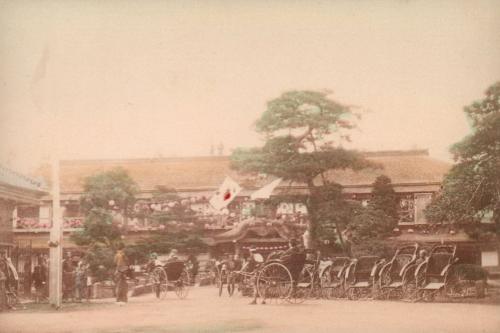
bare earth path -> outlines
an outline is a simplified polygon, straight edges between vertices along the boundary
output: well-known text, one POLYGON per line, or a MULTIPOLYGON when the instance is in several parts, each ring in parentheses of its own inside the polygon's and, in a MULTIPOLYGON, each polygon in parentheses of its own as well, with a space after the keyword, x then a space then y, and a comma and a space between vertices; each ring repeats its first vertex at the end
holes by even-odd
POLYGON ((418 332, 438 333, 443 332, 489 332, 496 333, 500 332, 500 306, 496 305, 454 303, 410 303, 386 301, 355 301, 340 300, 336 301, 312 300, 300 305, 248 305, 249 299, 240 297, 216 297, 216 289, 211 287, 193 288, 187 300, 178 300, 172 293, 164 300, 156 300, 151 294, 131 299, 129 303, 122 307, 115 304, 92 304, 70 305, 59 311, 53 311, 46 307, 34 310, 24 310, 0 314, 0 333, 59 333, 68 332, 125 333, 181 333, 262 332, 266 333, 277 332, 332 332, 336 333, 379 332, 389 333, 418 332))

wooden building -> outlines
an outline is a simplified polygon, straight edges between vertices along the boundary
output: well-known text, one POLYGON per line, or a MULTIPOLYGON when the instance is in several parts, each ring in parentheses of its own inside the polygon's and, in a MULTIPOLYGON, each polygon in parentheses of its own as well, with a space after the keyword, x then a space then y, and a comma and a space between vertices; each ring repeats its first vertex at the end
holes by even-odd
MULTIPOLYGON (((229 156, 208 156, 202 157, 107 160, 81 160, 61 161, 61 203, 66 234, 81 227, 84 219, 78 205, 79 199, 82 193, 84 179, 89 176, 118 167, 123 168, 136 181, 140 190, 137 207, 145 212, 140 218, 129 219, 129 231, 127 238, 131 241, 140 239, 165 227, 152 222, 147 215, 158 210, 169 209, 169 205, 181 204, 195 212, 197 217, 193 223, 204 229, 205 236, 220 245, 218 234, 225 235, 238 234, 241 222, 255 215, 271 222, 278 218, 289 225, 304 224, 307 219, 307 209, 299 203, 288 199, 280 202, 275 209, 257 212, 259 207, 250 198, 251 193, 274 180, 271 176, 263 174, 241 174, 231 170, 229 156), (243 189, 233 202, 223 212, 215 212, 210 207, 208 200, 228 175, 235 180, 243 189), (180 198, 177 202, 153 202, 153 194, 158 186, 175 189, 180 198)), ((440 190, 443 177, 450 168, 450 164, 430 157, 427 150, 411 150, 409 151, 390 151, 366 152, 365 157, 381 166, 355 172, 351 170, 330 171, 325 174, 327 179, 342 184, 345 197, 367 205, 371 195, 372 184, 377 176, 384 175, 390 177, 395 190, 399 196, 400 206, 400 217, 397 237, 413 237, 418 234, 423 242, 430 231, 446 234, 447 238, 458 230, 453 230, 446 226, 438 230, 429 225, 425 219, 424 210, 431 200, 433 195, 440 190)), ((51 196, 47 194, 41 198, 43 204, 39 206, 22 203, 17 207, 17 216, 13 217, 14 239, 32 239, 36 248, 45 249, 50 224, 51 196)), ((307 193, 307 187, 303 184, 282 181, 273 191, 272 196, 278 198, 307 193)), ((483 265, 498 267, 498 250, 496 244, 483 244, 480 250, 483 265)), ((42 167, 38 173, 50 185, 50 169, 42 167)), ((75 246, 66 240, 65 247, 75 246)), ((321 182, 318 176, 317 183, 321 182)))

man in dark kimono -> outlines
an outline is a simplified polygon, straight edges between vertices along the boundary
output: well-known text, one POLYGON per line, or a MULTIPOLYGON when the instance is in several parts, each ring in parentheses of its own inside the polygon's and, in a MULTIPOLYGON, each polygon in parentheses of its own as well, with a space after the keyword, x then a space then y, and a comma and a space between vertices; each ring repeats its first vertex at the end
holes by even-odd
POLYGON ((123 245, 120 245, 116 254, 114 260, 116 267, 115 275, 116 291, 116 299, 117 303, 122 304, 128 301, 128 297, 127 296, 128 292, 127 275, 129 267, 128 266, 128 260, 125 254, 123 245))

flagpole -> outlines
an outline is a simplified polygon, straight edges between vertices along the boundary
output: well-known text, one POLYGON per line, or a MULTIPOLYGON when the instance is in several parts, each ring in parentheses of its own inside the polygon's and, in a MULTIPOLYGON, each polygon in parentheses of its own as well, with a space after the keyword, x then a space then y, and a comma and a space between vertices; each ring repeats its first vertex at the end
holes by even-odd
MULTIPOLYGON (((51 71, 45 68, 45 75, 49 80, 44 83, 48 86, 48 91, 47 95, 48 106, 45 111, 52 118, 51 131, 50 153, 52 158, 52 172, 51 176, 52 184, 51 192, 52 200, 52 222, 50 231, 49 252, 50 259, 49 276, 49 302, 54 308, 59 309, 62 303, 62 270, 63 236, 63 227, 60 203, 60 160, 62 139, 60 135, 59 117, 61 116, 60 109, 60 91, 56 88, 61 84, 60 77, 56 71, 51 71)), ((51 49, 52 59, 57 58, 57 42, 59 38, 57 31, 54 37, 54 43, 51 49)), ((48 58, 48 46, 43 56, 48 58)), ((46 60, 43 66, 47 66, 46 60)))
POLYGON ((62 249, 63 233, 60 200, 59 160, 56 156, 52 162, 52 224, 50 232, 50 238, 49 245, 50 249, 49 286, 49 300, 51 305, 57 309, 61 307, 62 299, 62 249))

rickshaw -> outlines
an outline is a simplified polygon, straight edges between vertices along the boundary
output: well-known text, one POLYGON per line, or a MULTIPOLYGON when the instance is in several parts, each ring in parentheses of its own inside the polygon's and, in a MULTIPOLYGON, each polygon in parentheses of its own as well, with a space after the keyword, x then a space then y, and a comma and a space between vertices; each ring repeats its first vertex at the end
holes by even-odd
POLYGON ((189 274, 183 261, 176 260, 174 261, 170 261, 162 265, 158 265, 153 269, 152 274, 154 290, 157 298, 164 299, 166 296, 168 291, 173 290, 179 299, 183 299, 187 297, 189 291, 190 283, 189 274))
POLYGON ((313 287, 313 282, 312 273, 305 267, 306 261, 306 254, 304 250, 293 254, 283 259, 277 255, 270 255, 265 262, 260 265, 252 272, 240 271, 232 271, 229 275, 228 289, 231 296, 234 292, 236 284, 239 284, 239 289, 248 293, 256 285, 258 295, 264 300, 278 303, 284 301, 291 303, 301 303, 309 296, 313 287))
POLYGON ((414 274, 417 267, 417 257, 419 249, 419 244, 414 244, 412 245, 404 246, 397 249, 394 255, 390 261, 383 265, 380 271, 378 280, 380 288, 377 297, 381 299, 398 298, 409 298, 414 289, 414 274))
POLYGON ((323 292, 323 297, 328 299, 345 297, 346 288, 345 287, 345 279, 344 275, 350 262, 350 258, 346 257, 335 257, 321 270, 320 274, 321 288, 323 292))
POLYGON ((306 251, 300 251, 290 255, 285 258, 280 258, 272 259, 265 263, 259 270, 257 277, 257 290, 261 298, 265 299, 269 299, 277 301, 285 300, 290 303, 302 303, 310 294, 313 287, 313 278, 310 272, 305 268, 306 260, 306 251))
POLYGON ((377 285, 377 277, 381 267, 384 262, 377 256, 363 256, 352 260, 346 270, 345 275, 345 285, 348 299, 353 300, 362 298, 363 299, 371 298, 376 291, 377 285))
POLYGON ((456 245, 436 245, 431 251, 428 258, 417 266, 415 273, 415 282, 417 290, 413 300, 417 300, 432 301, 438 293, 445 293, 451 289, 456 281, 451 271, 451 267, 457 263, 456 251, 457 249, 456 245))

